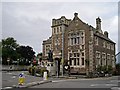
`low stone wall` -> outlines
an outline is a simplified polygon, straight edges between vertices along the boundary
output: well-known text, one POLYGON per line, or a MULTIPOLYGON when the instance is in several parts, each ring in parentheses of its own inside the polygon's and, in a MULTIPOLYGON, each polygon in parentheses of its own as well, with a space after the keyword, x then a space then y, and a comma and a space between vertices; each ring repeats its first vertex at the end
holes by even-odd
POLYGON ((12 70, 10 71, 15 70, 17 71, 18 70, 27 70, 29 66, 25 66, 15 65, 8 65, 10 66, 6 65, 2 65, 2 69, 3 71, 12 70))

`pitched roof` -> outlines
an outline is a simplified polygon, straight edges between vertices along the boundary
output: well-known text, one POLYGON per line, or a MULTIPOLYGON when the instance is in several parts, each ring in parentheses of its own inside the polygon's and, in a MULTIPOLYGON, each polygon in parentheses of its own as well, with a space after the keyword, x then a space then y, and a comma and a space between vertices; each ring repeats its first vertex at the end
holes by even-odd
POLYGON ((101 33, 95 33, 93 34, 101 38, 111 42, 115 44, 115 42, 114 42, 103 34, 101 33))

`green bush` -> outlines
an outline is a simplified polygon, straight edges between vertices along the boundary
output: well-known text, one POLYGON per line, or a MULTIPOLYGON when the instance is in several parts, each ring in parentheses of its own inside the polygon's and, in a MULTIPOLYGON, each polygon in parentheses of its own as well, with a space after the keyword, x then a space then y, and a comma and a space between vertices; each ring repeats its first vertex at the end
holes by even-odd
POLYGON ((29 67, 28 70, 29 74, 33 73, 32 72, 32 67, 29 67))
POLYGON ((43 75, 46 70, 49 77, 49 71, 45 69, 47 68, 45 67, 39 67, 35 66, 33 67, 29 67, 28 70, 30 74, 34 76, 36 73, 40 74, 42 77, 43 75))

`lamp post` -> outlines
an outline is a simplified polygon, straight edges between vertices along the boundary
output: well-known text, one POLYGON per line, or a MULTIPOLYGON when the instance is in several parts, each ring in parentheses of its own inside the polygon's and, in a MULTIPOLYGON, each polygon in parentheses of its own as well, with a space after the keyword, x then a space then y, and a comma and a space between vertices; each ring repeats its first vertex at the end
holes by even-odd
POLYGON ((7 59, 8 65, 8 72, 9 70, 9 65, 10 59, 9 58, 7 59))
POLYGON ((62 77, 64 72, 63 71, 64 58, 64 21, 62 19, 62 77))

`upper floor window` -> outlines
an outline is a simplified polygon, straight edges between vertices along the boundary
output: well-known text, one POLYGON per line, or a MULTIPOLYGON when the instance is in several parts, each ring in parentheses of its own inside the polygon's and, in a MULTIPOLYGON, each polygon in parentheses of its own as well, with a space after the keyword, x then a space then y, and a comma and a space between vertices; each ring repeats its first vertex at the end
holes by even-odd
POLYGON ((106 45, 106 42, 104 40, 103 42, 103 46, 105 49, 106 45))
POLYGON ((59 28, 57 26, 57 35, 59 32, 59 28))
POLYGON ((84 41, 84 37, 81 37, 81 42, 83 45, 84 41))
POLYGON ((84 45, 82 45, 82 50, 84 50, 84 45))
POLYGON ((56 33, 56 28, 53 29, 54 33, 55 35, 56 33))
POLYGON ((84 56, 84 52, 82 52, 82 56, 84 56))
POLYGON ((76 34, 72 34, 74 33, 70 34, 67 35, 69 35, 68 38, 69 38, 68 45, 76 45, 80 44, 80 36, 79 36, 76 34))
POLYGON ((98 37, 95 37, 95 45, 98 45, 98 37))
POLYGON ((81 36, 84 36, 84 32, 81 32, 81 36))
POLYGON ((48 53, 51 48, 51 45, 47 44, 46 46, 45 44, 45 55, 46 57, 48 53))
POLYGON ((110 49, 110 44, 111 43, 107 42, 107 49, 110 49))
POLYGON ((107 54, 107 60, 110 60, 110 54, 107 54))
POLYGON ((114 50, 114 44, 111 44, 111 50, 114 50))
POLYGON ((77 37, 77 44, 80 44, 80 37, 77 37))
POLYGON ((60 27, 60 32, 62 32, 62 27, 60 27))

